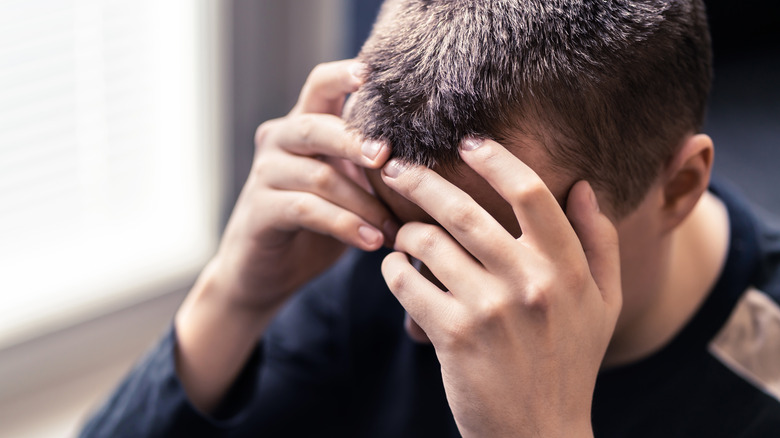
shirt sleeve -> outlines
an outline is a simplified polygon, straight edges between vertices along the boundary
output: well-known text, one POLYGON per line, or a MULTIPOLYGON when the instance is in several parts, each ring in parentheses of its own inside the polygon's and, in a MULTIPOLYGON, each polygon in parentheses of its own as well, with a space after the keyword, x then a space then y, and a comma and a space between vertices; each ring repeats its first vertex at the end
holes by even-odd
MULTIPOLYGON (((80 437, 163 437, 180 436, 193 437, 272 436, 344 436, 348 411, 346 405, 350 395, 351 355, 349 344, 350 334, 350 290, 354 288, 351 273, 366 268, 355 264, 360 258, 355 251, 348 254, 333 267, 293 296, 276 317, 213 416, 204 415, 191 404, 176 373, 175 364, 176 333, 172 326, 159 343, 134 368, 108 400, 85 425, 80 437)), ((380 256, 372 254, 367 263, 377 272, 380 256)))
POLYGON ((79 437, 168 437, 173 436, 206 437, 223 436, 241 422, 251 404, 261 362, 263 349, 260 344, 255 348, 244 368, 213 416, 204 415, 191 404, 176 373, 175 366, 176 329, 171 326, 161 340, 133 369, 112 395, 84 426, 79 437))

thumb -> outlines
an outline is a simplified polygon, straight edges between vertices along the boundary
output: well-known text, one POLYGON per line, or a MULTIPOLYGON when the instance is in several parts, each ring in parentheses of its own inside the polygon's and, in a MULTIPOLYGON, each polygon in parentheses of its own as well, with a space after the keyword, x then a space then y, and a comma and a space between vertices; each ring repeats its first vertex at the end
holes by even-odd
POLYGON ((604 300, 609 304, 619 305, 622 298, 621 289, 619 248, 617 231, 609 218, 600 211, 595 193, 587 181, 581 180, 576 183, 571 190, 567 200, 566 213, 580 241, 592 275, 602 294, 604 300))

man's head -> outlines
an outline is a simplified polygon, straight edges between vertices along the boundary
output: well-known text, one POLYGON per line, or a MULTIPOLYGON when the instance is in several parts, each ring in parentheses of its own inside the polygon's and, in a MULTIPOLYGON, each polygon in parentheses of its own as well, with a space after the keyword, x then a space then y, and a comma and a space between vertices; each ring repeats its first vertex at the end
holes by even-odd
POLYGON ((388 0, 359 58, 369 66, 368 81, 355 96, 348 124, 366 137, 390 142, 393 156, 445 170, 458 162, 457 144, 467 135, 491 137, 512 149, 542 148, 548 165, 570 182, 585 178, 607 197, 616 216, 625 216, 639 205, 649 188, 685 138, 700 130, 711 76, 711 51, 702 0, 659 1, 495 0, 388 0))

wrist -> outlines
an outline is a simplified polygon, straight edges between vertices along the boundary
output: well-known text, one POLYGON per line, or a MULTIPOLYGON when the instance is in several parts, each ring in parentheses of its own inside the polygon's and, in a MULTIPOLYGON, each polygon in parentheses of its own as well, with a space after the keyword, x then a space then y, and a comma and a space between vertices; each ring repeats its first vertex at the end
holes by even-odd
POLYGON ((248 359, 274 314, 273 310, 261 311, 257 308, 245 307, 236 302, 222 285, 213 264, 209 263, 176 313, 174 322, 177 336, 176 353, 176 365, 177 373, 187 394, 193 405, 203 412, 208 413, 218 404, 248 359))
POLYGON ((576 422, 566 422, 562 424, 559 422, 551 422, 547 424, 553 424, 553 427, 546 429, 550 432, 542 436, 566 438, 593 438, 594 436, 590 419, 590 415, 588 415, 587 420, 584 420, 576 422))
POLYGON ((563 415, 550 418, 545 414, 533 416, 513 416, 505 421, 495 419, 486 423, 482 421, 478 424, 466 425, 456 420, 461 436, 465 438, 475 438, 487 436, 513 438, 517 437, 534 436, 557 438, 593 438, 594 436, 589 414, 581 420, 576 421, 563 415))
POLYGON ((521 428, 519 434, 517 430, 508 431, 504 434, 498 433, 499 434, 491 433, 490 435, 486 435, 483 433, 468 433, 461 430, 461 436, 464 438, 471 438, 469 437, 480 438, 486 436, 512 438, 528 436, 554 437, 565 438, 594 438, 591 425, 589 423, 588 425, 574 429, 568 429, 563 431, 556 429, 554 433, 539 432, 538 428, 526 433, 522 432, 528 428, 521 428))
POLYGON ((236 281, 229 277, 221 267, 221 260, 214 258, 205 266, 188 295, 176 314, 176 320, 177 330, 182 325, 190 325, 193 319, 199 326, 208 325, 213 322, 224 328, 225 324, 233 326, 242 333, 249 334, 254 334, 255 339, 259 338, 277 310, 277 306, 268 306, 260 305, 247 299, 250 293, 241 290, 236 281))

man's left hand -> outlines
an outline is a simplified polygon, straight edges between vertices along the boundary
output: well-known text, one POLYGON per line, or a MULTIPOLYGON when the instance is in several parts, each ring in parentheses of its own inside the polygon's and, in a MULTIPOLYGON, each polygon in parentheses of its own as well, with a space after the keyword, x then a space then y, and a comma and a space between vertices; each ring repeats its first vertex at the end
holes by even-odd
POLYGON ((611 222, 599 209, 595 194, 587 181, 577 182, 570 191, 565 213, 537 174, 497 142, 471 139, 460 148, 463 161, 485 179, 512 207, 523 234, 516 239, 472 198, 432 170, 391 160, 384 168, 382 178, 387 185, 425 210, 442 226, 411 222, 404 225, 396 236, 395 252, 387 256, 382 265, 382 273, 393 294, 432 341, 440 362, 447 398, 462 435, 480 437, 525 436, 564 437, 593 436, 590 421, 592 397, 598 370, 615 327, 622 303, 617 233, 611 222), (442 290, 412 267, 408 255, 420 260, 447 289, 442 290))

